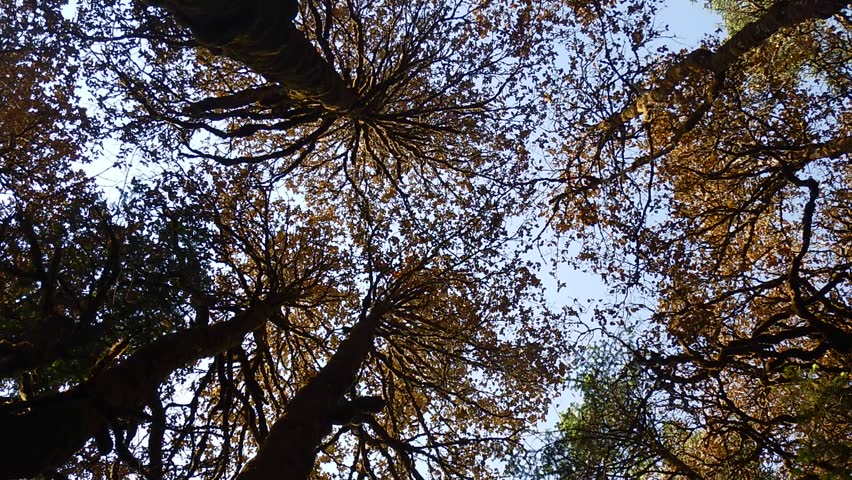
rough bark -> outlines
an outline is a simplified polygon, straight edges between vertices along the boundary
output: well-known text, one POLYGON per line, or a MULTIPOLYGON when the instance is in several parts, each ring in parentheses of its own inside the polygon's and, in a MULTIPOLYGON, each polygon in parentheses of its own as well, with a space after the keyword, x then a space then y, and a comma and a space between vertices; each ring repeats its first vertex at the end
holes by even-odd
POLYGON ((263 325, 276 303, 266 302, 250 308, 228 321, 213 325, 199 326, 165 336, 138 350, 123 362, 105 370, 87 382, 73 389, 48 398, 2 407, 0 414, 0 480, 30 477, 63 464, 91 438, 106 435, 111 420, 123 416, 137 414, 156 393, 158 387, 173 371, 194 361, 224 351, 241 342, 245 335, 263 325))
POLYGON ((313 471, 317 450, 323 438, 332 432, 331 415, 355 382, 358 372, 369 356, 384 309, 379 306, 359 320, 326 365, 309 383, 299 390, 287 406, 287 413, 273 424, 268 436, 255 457, 249 462, 238 476, 236 480, 287 479, 292 480, 307 479, 313 471))
POLYGON ((178 21, 189 27, 196 39, 213 51, 243 64, 284 88, 291 99, 315 101, 328 110, 343 113, 352 109, 356 99, 355 93, 293 23, 298 4, 294 1, 266 0, 239 1, 235 0, 154 0, 154 4, 162 6, 174 14, 178 21))
POLYGON ((780 0, 773 4, 762 17, 748 24, 713 52, 702 48, 691 52, 679 62, 669 67, 655 87, 641 94, 627 107, 605 121, 607 127, 612 128, 625 123, 641 115, 648 105, 664 103, 678 85, 682 81, 693 71, 704 70, 716 76, 723 76, 728 69, 748 52, 763 45, 769 38, 785 28, 789 28, 810 20, 827 19, 835 15, 848 6, 848 0, 780 0))

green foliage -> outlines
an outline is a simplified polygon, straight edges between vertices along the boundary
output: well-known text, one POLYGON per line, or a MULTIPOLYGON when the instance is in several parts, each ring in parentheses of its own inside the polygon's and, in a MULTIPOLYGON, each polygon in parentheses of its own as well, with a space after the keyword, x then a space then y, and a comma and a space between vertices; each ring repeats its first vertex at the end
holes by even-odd
POLYGON ((747 24, 759 18, 764 11, 773 3, 771 0, 709 0, 706 7, 716 11, 722 15, 727 31, 733 34, 741 30, 747 24))
POLYGON ((545 448, 543 473, 562 479, 615 478, 640 478, 654 466, 656 460, 643 441, 655 421, 649 415, 647 398, 643 398, 640 381, 629 369, 620 368, 617 357, 605 356, 600 348, 591 348, 586 350, 590 364, 580 372, 580 377, 575 382, 575 387, 581 393, 583 400, 563 414, 558 427, 558 440, 545 448))
POLYGON ((852 385, 848 370, 826 375, 817 375, 819 368, 815 363, 809 370, 799 367, 789 367, 785 373, 795 414, 798 422, 802 427, 802 440, 796 453, 798 462, 802 466, 796 468, 795 472, 802 475, 815 469, 822 470, 818 477, 826 479, 847 479, 850 475, 849 470, 852 446, 848 440, 848 429, 844 427, 852 423, 852 385))
MULTIPOLYGON (((785 35, 776 36, 768 40, 763 50, 754 54, 767 57, 778 75, 788 81, 800 84, 815 83, 819 85, 823 83, 830 88, 842 90, 848 87, 851 70, 849 66, 852 61, 852 39, 849 32, 850 18, 846 15, 831 19, 829 26, 818 26, 811 22, 805 23, 787 31, 785 35)), ((722 15, 728 35, 734 35, 748 24, 757 20, 776 2, 769 0, 708 0, 706 6, 722 15)))

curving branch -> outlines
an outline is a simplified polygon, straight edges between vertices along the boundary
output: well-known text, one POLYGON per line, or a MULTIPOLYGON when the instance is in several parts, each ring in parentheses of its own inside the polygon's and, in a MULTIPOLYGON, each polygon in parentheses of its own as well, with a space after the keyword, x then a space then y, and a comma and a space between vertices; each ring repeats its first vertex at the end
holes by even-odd
POLYGON ((0 479, 5 480, 33 476, 63 464, 90 439, 96 436, 106 434, 111 422, 116 418, 139 411, 173 371, 196 360, 210 356, 239 344, 247 334, 263 325, 284 298, 271 298, 257 304, 225 322, 199 326, 165 336, 140 349, 122 362, 106 369, 86 383, 50 398, 4 405, 0 411, 0 431, 18 433, 0 437, 0 479))
POLYGON ((669 67, 654 87, 638 95, 631 104, 602 122, 605 131, 611 130, 640 116, 648 106, 663 103, 673 93, 680 82, 693 72, 702 70, 710 73, 717 78, 724 77, 728 69, 750 51, 763 45, 769 38, 785 28, 792 27, 807 21, 826 19, 838 14, 849 5, 847 0, 779 0, 766 10, 762 17, 744 27, 714 51, 700 48, 689 53, 680 61, 669 67))

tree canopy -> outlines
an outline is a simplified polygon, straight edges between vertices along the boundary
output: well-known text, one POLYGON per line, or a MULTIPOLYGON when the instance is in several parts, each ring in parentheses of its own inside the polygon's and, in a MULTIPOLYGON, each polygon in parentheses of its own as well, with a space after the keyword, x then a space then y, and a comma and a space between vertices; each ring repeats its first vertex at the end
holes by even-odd
POLYGON ((852 217, 850 5, 842 0, 711 1, 730 29, 689 50, 673 51, 656 0, 519 2, 356 0, 111 0, 5 0, 0 28, 0 285, 0 478, 392 479, 537 477, 570 478, 845 478, 852 469, 852 352, 852 217), (608 291, 589 307, 571 303, 572 285, 547 278, 568 266, 601 276, 608 291), (571 387, 582 396, 542 446, 527 445, 559 392, 571 387))
MULTIPOLYGON (((849 11, 846 2, 766 2, 739 30, 692 51, 673 54, 668 65, 622 51, 641 51, 647 34, 634 34, 617 44, 611 29, 570 40, 578 52, 597 44, 602 72, 596 98, 575 94, 589 82, 589 74, 567 75, 566 95, 556 99, 570 112, 601 112, 582 136, 558 143, 566 187, 557 197, 555 220, 568 236, 582 241, 581 253, 608 281, 614 299, 594 312, 607 342, 618 341, 627 360, 598 377, 603 384, 629 382, 619 388, 603 389, 604 398, 588 398, 565 426, 565 440, 586 455, 598 455, 576 438, 602 449, 600 441, 616 442, 621 452, 644 446, 658 465, 647 471, 647 457, 639 456, 615 478, 683 477, 688 478, 847 478, 849 465, 850 348, 849 205, 849 11), (646 434, 636 437, 636 424, 608 414, 614 423, 584 418, 608 400, 615 403, 643 401, 653 421, 642 420, 646 434), (592 437, 575 437, 577 417, 592 437), (600 99, 614 99, 606 109, 600 99)), ((582 121, 577 113, 566 116, 569 123, 582 121)), ((611 461, 595 456, 602 469, 611 461)))

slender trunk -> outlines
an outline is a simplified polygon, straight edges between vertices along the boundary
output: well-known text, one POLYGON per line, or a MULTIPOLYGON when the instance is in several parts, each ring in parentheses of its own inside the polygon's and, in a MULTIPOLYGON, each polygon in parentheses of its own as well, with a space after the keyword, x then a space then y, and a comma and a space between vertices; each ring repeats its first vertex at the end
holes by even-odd
POLYGON ((176 369, 200 359, 224 351, 241 342, 246 334, 263 325, 275 304, 268 302, 252 307, 224 323, 200 326, 165 336, 140 349, 121 363, 105 370, 90 380, 73 389, 48 398, 6 406, 0 410, 0 473, 0 480, 29 477, 63 464, 91 438, 104 438, 108 433, 110 419, 135 414, 157 393, 157 388, 176 369))
POLYGON ((732 64, 749 51, 760 46, 767 40, 784 28, 789 28, 810 20, 827 19, 839 13, 848 6, 848 0, 780 0, 771 5, 762 17, 746 25, 721 46, 710 58, 706 66, 715 73, 723 73, 732 64))
POLYGON ((634 102, 626 108, 604 122, 609 126, 614 127, 625 123, 639 116, 642 112, 643 106, 663 102, 670 96, 680 82, 686 78, 689 73, 697 69, 703 69, 717 76, 723 75, 731 66, 748 52, 763 45, 769 38, 785 28, 789 28, 810 20, 827 19, 837 14, 847 7, 849 0, 779 0, 767 9, 762 17, 748 24, 724 43, 715 52, 700 48, 692 52, 679 62, 671 66, 657 83, 656 87, 638 96, 634 102))
POLYGON ((269 434, 255 457, 249 462, 238 476, 236 480, 258 480, 283 479, 294 480, 307 479, 313 471, 317 450, 323 438, 332 432, 331 415, 355 382, 357 375, 373 347, 377 329, 384 312, 383 308, 376 308, 362 318, 352 329, 350 333, 324 367, 309 383, 299 390, 287 406, 287 413, 273 424, 269 434))
POLYGON ((345 112, 351 109, 356 99, 356 94, 292 22, 298 8, 298 2, 291 0, 154 0, 155 4, 160 5, 173 13, 181 23, 187 25, 200 43, 222 54, 247 66, 268 79, 281 85, 294 100, 309 100, 318 102, 326 109, 338 112, 345 112))

